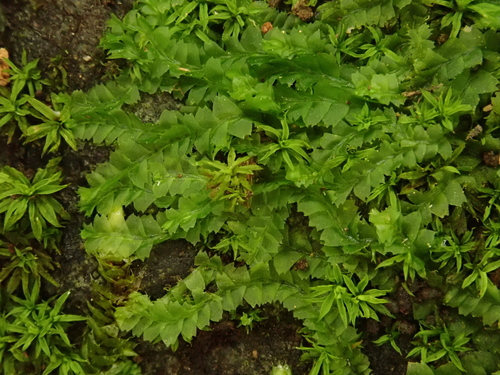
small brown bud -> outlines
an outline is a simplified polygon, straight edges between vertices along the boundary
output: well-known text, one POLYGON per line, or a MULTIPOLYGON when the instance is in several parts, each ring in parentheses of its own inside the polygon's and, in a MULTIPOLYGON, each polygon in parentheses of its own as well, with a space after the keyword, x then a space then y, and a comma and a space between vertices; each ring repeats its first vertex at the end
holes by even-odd
POLYGON ((270 31, 273 27, 272 23, 270 22, 265 22, 261 27, 261 31, 264 35, 265 34, 270 31))
POLYGON ((498 167, 500 163, 500 156, 492 151, 488 151, 488 152, 483 153, 483 160, 486 165, 492 167, 498 167))

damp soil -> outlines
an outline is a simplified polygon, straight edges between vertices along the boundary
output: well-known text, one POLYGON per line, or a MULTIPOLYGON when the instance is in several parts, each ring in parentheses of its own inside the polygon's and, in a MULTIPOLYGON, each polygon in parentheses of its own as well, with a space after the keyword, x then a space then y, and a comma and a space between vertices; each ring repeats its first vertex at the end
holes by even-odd
MULTIPOLYGON (((131 9, 133 0, 3 0, 0 4, 0 46, 7 49, 13 62, 20 65, 24 50, 29 60, 39 59, 39 67, 45 76, 55 81, 55 91, 87 90, 106 79, 113 67, 105 58, 105 53, 99 46, 99 40, 112 13, 120 18, 131 9)), ((181 342, 175 353, 161 344, 152 344, 133 337, 138 355, 135 359, 145 375, 239 375, 268 375, 273 365, 284 362, 291 366, 295 375, 309 374, 310 364, 299 361, 301 352, 295 347, 307 345, 300 336, 301 323, 279 305, 265 305, 260 315, 267 318, 257 323, 249 332, 230 316, 198 333, 191 343, 181 342)), ((45 298, 71 290, 71 295, 66 304, 67 312, 87 314, 87 301, 91 299, 93 286, 105 284, 96 260, 85 253, 80 233, 81 227, 90 220, 83 216, 78 209, 78 186, 86 186, 85 175, 110 157, 110 148, 79 142, 77 152, 63 146, 57 154, 41 158, 42 144, 32 143, 26 145, 16 136, 8 145, 5 137, 0 137, 0 166, 9 165, 29 174, 44 166, 52 156, 60 156, 65 185, 70 185, 55 196, 72 216, 63 229, 58 252, 51 254, 59 266, 52 276, 61 286, 44 285, 42 293, 45 298)), ((153 299, 159 298, 171 287, 188 274, 194 265, 195 248, 184 241, 169 241, 156 246, 147 260, 134 262, 128 269, 135 282, 115 292, 123 294, 133 289, 146 293, 153 299)), ((363 335, 363 352, 369 357, 373 375, 403 375, 408 361, 388 345, 376 346, 371 342, 387 332, 398 319, 406 322, 407 309, 411 309, 412 297, 399 290, 393 297, 392 302, 396 318, 380 322, 370 321, 361 322, 359 328, 363 335)), ((178 106, 167 93, 157 96, 146 96, 141 105, 131 108, 143 121, 154 121, 164 109, 174 109, 178 106)), ((404 354, 408 353, 410 334, 403 333, 397 341, 404 354)))

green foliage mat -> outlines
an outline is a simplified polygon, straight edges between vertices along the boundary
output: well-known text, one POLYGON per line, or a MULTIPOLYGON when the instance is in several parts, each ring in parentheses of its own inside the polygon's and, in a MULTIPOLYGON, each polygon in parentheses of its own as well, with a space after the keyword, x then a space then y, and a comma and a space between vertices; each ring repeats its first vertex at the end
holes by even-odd
MULTIPOLYGON (((88 252, 108 261, 146 259, 154 245, 169 239, 184 239, 200 247, 194 271, 156 302, 136 291, 114 314, 121 329, 176 349, 180 338, 189 341, 201 330, 246 303, 253 307, 278 300, 303 322, 308 346, 302 348, 305 359, 314 359, 311 374, 369 374, 369 359, 361 353, 361 337, 355 327, 360 319, 392 315, 385 306, 392 292, 414 280, 422 280, 445 297, 414 305, 413 317, 420 327, 414 338, 408 374, 489 374, 500 370, 499 342, 500 296, 498 280, 500 232, 499 217, 500 180, 498 170, 500 99, 497 91, 500 72, 500 3, 496 1, 415 1, 399 0, 315 2, 291 1, 292 13, 278 11, 265 3, 246 0, 216 1, 140 0, 122 21, 113 17, 102 43, 112 59, 125 59, 128 65, 114 81, 71 95, 71 128, 77 138, 116 145, 110 159, 88 176, 88 187, 80 187, 81 209, 94 220, 81 231, 88 252), (156 123, 143 123, 125 107, 140 100, 141 93, 171 92, 182 104, 179 111, 164 111, 156 123), (296 16, 301 8, 311 13, 307 23, 296 16), (227 264, 220 255, 227 254, 236 262, 227 264)), ((392 335, 380 341, 398 347, 392 335)))

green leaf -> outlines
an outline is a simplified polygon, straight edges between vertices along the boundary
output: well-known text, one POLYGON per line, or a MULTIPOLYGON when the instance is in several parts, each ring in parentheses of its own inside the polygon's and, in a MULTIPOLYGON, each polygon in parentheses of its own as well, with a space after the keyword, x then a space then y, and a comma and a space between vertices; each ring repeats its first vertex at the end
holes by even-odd
POLYGON ((381 242, 389 244, 393 243, 399 234, 398 226, 399 228, 398 222, 400 218, 400 214, 396 207, 390 207, 385 210, 380 212, 374 208, 370 213, 370 220, 377 230, 377 234, 381 242))
POLYGON ((205 282, 201 273, 199 272, 192 272, 184 281, 184 282, 189 290, 193 292, 202 291, 204 291, 205 287, 205 282))
POLYGON ((50 120, 54 120, 53 121, 58 119, 58 115, 49 107, 38 100, 34 98, 28 96, 27 100, 33 107, 45 117, 50 120))
POLYGON ((321 306, 318 319, 321 319, 325 317, 330 311, 336 299, 335 296, 334 292, 332 292, 328 294, 328 295, 321 306))
POLYGON ((268 301, 264 299, 264 294, 263 290, 265 287, 260 283, 256 283, 246 288, 244 299, 245 298, 246 302, 250 304, 250 306, 254 307, 268 301))
POLYGON ((483 28, 487 28, 489 27, 495 29, 500 29, 500 5, 488 3, 479 3, 477 4, 473 4, 468 6, 468 10, 469 9, 479 14, 482 18, 477 19, 477 25, 483 28))
POLYGON ((11 228, 16 222, 18 222, 25 213, 28 207, 28 203, 29 203, 28 199, 23 198, 19 198, 12 202, 9 206, 5 215, 4 222, 4 228, 7 229, 11 228))
POLYGON ((294 264, 303 256, 300 252, 283 250, 274 256, 273 260, 273 264, 276 270, 279 274, 283 274, 289 271, 294 264))
POLYGON ((423 363, 409 362, 408 364, 407 371, 407 375, 434 375, 434 373, 430 367, 427 364, 423 363))
POLYGON ((242 139, 246 136, 251 134, 253 125, 252 121, 248 119, 243 118, 241 119, 240 119, 230 123, 228 129, 228 133, 242 139))
POLYGON ((61 226, 56 216, 56 212, 61 213, 61 207, 55 204, 48 199, 39 199, 36 205, 39 212, 43 217, 43 219, 47 221, 56 227, 60 227, 61 226))
POLYGON ((85 248, 88 253, 95 254, 104 259, 117 260, 127 259, 131 256, 135 256, 141 259, 147 258, 154 244, 162 242, 169 237, 162 230, 156 220, 152 217, 147 215, 143 216, 130 215, 126 220, 123 225, 118 228, 114 228, 111 224, 111 218, 103 216, 97 215, 92 225, 85 226, 81 234, 82 238, 85 239, 85 248))

